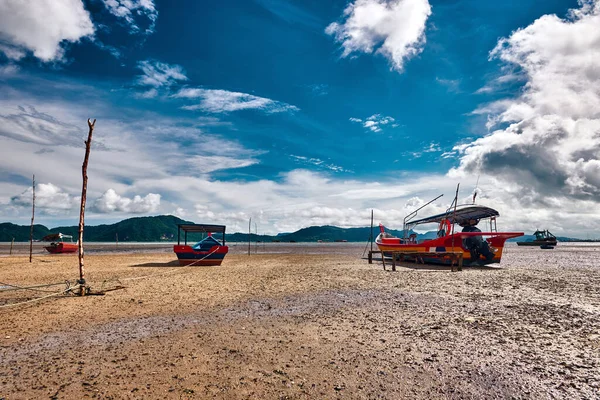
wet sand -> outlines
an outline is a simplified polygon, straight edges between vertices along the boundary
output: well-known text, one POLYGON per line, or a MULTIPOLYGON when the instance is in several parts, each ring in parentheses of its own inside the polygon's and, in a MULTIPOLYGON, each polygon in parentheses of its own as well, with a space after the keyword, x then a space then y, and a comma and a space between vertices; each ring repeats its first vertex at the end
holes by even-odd
MULTIPOLYGON (((249 257, 247 244, 234 245, 221 267, 178 267, 170 244, 113 249, 86 245, 85 269, 87 281, 94 290, 126 286, 102 296, 52 298, 14 308, 0 308, 0 399, 67 398, 137 399, 190 398, 250 399, 311 398, 387 399, 600 398, 600 247, 561 244, 554 250, 508 246, 501 265, 490 268, 466 268, 461 272, 406 263, 395 272, 383 271, 380 263, 369 264, 361 258, 365 245, 349 243, 299 244, 269 243, 252 247, 249 257)), ((47 255, 39 245, 30 264, 27 249, 9 257, 6 245, 0 245, 0 282, 23 285, 75 281, 78 277, 77 255, 47 255)), ((0 305, 24 301, 49 294, 45 292, 1 290, 0 305)), ((65 283, 49 289, 64 289, 65 283)))

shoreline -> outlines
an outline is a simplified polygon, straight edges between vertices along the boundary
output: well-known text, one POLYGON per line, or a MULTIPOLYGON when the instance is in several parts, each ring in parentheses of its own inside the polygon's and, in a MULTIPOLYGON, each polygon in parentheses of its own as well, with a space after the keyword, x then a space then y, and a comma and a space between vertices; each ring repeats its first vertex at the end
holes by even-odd
MULTIPOLYGON (((416 264, 399 264, 397 272, 383 271, 380 263, 369 264, 361 256, 365 244, 342 243, 337 246, 274 246, 285 252, 246 255, 247 245, 227 255, 221 267, 179 267, 172 252, 118 253, 86 251, 85 263, 86 279, 94 290, 124 287, 101 296, 53 298, 14 308, 0 308, 0 378, 0 396, 12 399, 53 397, 64 398, 230 398, 409 398, 413 399, 562 398, 600 398, 600 268, 597 263, 597 248, 530 249, 508 246, 500 266, 467 268, 460 272, 416 264)), ((38 254, 30 264, 28 254, 0 258, 0 282, 24 285, 73 281, 78 277, 77 255, 38 254)), ((0 291, 0 305, 47 295, 36 292, 0 291)))

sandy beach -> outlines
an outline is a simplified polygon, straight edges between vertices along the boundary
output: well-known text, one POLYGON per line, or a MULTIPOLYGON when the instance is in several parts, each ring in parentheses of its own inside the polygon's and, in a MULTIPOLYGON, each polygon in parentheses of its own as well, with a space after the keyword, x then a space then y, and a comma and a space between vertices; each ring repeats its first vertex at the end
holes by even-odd
MULTIPOLYGON (((85 266, 87 282, 96 291, 124 286, 101 296, 59 296, 15 307, 0 307, 0 399, 87 398, 112 399, 291 399, 336 398, 359 399, 600 399, 600 246, 560 244, 554 251, 508 245, 501 265, 453 272, 446 268, 404 264, 396 272, 384 271, 380 263, 369 264, 362 256, 365 244, 344 243, 302 244, 269 243, 251 247, 252 255, 247 256, 248 245, 235 244, 221 267, 178 267, 170 244, 113 248, 109 245, 86 246, 85 266)), ((24 247, 10 256, 7 244, 0 245, 0 306, 26 301, 59 291, 78 278, 78 255, 47 255, 37 243, 32 264, 24 247), (45 292, 7 290, 6 284, 29 286, 57 282, 45 292)))

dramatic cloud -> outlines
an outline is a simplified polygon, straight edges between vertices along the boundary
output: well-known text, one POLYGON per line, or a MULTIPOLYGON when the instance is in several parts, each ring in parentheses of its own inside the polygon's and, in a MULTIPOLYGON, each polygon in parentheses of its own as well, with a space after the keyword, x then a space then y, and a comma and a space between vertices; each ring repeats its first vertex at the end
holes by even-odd
POLYGON ((545 198, 565 199, 565 198, 600 201, 600 28, 600 1, 584 1, 580 9, 570 11, 568 19, 562 19, 553 14, 543 16, 527 27, 514 32, 510 37, 500 40, 490 55, 520 69, 527 80, 519 96, 483 106, 474 113, 488 114, 488 129, 495 129, 488 135, 468 144, 456 146, 461 155, 459 167, 451 171, 450 176, 463 176, 469 173, 487 173, 519 189, 515 195, 530 198, 535 204, 541 204, 545 198))
POLYGON ((362 119, 353 117, 349 118, 350 122, 358 123, 362 124, 364 128, 371 130, 373 132, 380 132, 383 126, 390 124, 390 126, 394 128, 398 126, 398 124, 395 124, 395 119, 389 116, 385 116, 385 117, 380 114, 374 114, 363 121, 362 119))
POLYGON ((102 0, 107 9, 114 15, 125 20, 130 28, 131 33, 137 33, 141 31, 140 24, 140 20, 144 19, 147 26, 143 33, 148 34, 154 32, 155 24, 158 17, 158 11, 157 11, 153 0, 102 0))
POLYGON ((62 60, 64 53, 64 43, 69 42, 78 42, 81 38, 94 35, 94 26, 81 0, 39 0, 33 1, 11 0, 1 0, 0 5, 0 50, 10 59, 21 59, 25 54, 24 50, 33 52, 34 56, 45 62, 62 60))
POLYGON ((326 28, 326 33, 335 37, 336 41, 341 43, 343 50, 342 57, 346 57, 356 52, 373 53, 379 53, 386 57, 391 63, 393 69, 402 72, 405 61, 421 53, 425 40, 425 33, 426 22, 431 13, 431 7, 428 0, 356 0, 344 10, 344 23, 332 23, 326 28))
POLYGON ((300 110, 296 106, 249 94, 237 92, 232 92, 224 90, 213 90, 197 88, 184 88, 172 97, 181 98, 200 99, 200 103, 195 105, 185 106, 181 108, 188 110, 200 110, 215 113, 229 112, 250 109, 256 109, 261 110, 267 113, 291 112, 300 110))
MULTIPOLYGON (((183 68, 178 65, 170 65, 162 62, 146 60, 138 63, 138 67, 142 70, 143 74, 137 77, 137 84, 144 86, 150 86, 156 88, 172 85, 178 81, 184 81, 188 79, 183 68)), ((145 93, 156 93, 156 91, 152 92, 152 89, 145 93)))
POLYGON ((137 195, 132 199, 121 196, 112 189, 108 189, 103 195, 94 202, 94 211, 102 213, 122 212, 126 213, 141 214, 145 213, 156 212, 160 205, 161 195, 159 194, 150 193, 144 197, 137 195))

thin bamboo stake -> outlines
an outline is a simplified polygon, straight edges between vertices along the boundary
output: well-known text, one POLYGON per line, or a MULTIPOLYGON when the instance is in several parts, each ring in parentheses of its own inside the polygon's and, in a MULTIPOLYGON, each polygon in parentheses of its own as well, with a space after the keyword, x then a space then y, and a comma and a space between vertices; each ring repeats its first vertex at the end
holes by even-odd
POLYGON ((11 243, 10 251, 9 255, 12 255, 13 248, 14 242, 14 238, 13 236, 11 243))
POLYGON ((32 260, 33 236, 34 223, 35 209, 35 175, 33 175, 32 182, 32 214, 30 232, 30 254, 29 261, 31 264, 32 260))
POLYGON ((251 253, 251 217, 249 220, 249 228, 248 245, 248 255, 252 254, 251 253))
POLYGON ((82 175, 83 179, 79 226, 79 235, 78 239, 79 247, 79 266, 80 278, 78 282, 80 286, 80 294, 81 296, 85 295, 85 285, 84 262, 83 237, 85 207, 86 203, 87 185, 88 178, 87 175, 87 169, 92 138, 93 130, 95 125, 96 119, 92 122, 88 118, 88 125, 89 129, 87 142, 85 140, 86 150, 84 160, 82 167, 82 175))

